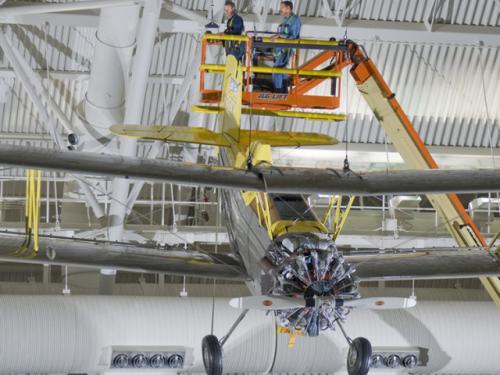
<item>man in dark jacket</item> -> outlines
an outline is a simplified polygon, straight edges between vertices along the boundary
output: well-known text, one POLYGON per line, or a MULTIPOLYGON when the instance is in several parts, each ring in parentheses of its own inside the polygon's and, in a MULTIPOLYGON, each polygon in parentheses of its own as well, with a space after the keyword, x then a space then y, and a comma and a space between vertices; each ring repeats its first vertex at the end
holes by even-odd
MULTIPOLYGON (((241 35, 244 31, 244 22, 241 16, 238 15, 236 11, 235 4, 231 1, 226 1, 224 7, 224 12, 227 19, 227 25, 226 29, 223 33, 230 35, 241 35)), ((242 59, 245 53, 245 43, 237 41, 225 41, 224 45, 226 51, 226 55, 234 55, 238 61, 242 61, 242 59)))

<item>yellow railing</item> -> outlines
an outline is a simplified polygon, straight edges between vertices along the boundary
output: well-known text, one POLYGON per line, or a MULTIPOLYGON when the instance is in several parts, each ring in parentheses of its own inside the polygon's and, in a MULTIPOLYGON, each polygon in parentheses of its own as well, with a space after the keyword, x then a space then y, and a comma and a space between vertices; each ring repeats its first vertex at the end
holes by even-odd
MULTIPOLYGON (((291 39, 279 38, 273 39, 270 37, 264 37, 256 40, 257 42, 273 44, 281 44, 293 46, 300 49, 300 45, 315 45, 319 47, 335 47, 341 44, 337 41, 324 40, 316 39, 291 39)), ((202 40, 209 41, 233 41, 246 42, 253 41, 252 37, 245 35, 212 34, 205 34, 202 36, 202 40)))
MULTIPOLYGON (((330 78, 335 77, 341 77, 342 73, 338 71, 330 70, 307 70, 299 69, 283 68, 271 67, 257 66, 243 67, 239 67, 241 71, 248 71, 256 73, 275 74, 287 74, 296 75, 304 77, 330 78)), ((203 64, 200 66, 200 70, 210 73, 218 73, 222 74, 225 70, 225 65, 219 64, 203 64)))
POLYGON ((205 34, 202 36, 202 40, 211 41, 233 41, 248 42, 250 38, 248 36, 242 35, 238 35, 218 34, 205 34))

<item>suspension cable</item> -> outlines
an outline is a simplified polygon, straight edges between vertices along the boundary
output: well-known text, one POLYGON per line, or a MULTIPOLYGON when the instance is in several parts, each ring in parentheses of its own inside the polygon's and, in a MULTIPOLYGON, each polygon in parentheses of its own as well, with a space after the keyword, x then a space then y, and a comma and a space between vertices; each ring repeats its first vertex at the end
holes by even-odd
MULTIPOLYGON (((344 172, 350 171, 349 158, 348 160, 349 146, 349 115, 348 111, 349 105, 349 73, 346 77, 346 82, 345 86, 346 94, 346 119, 344 136, 345 144, 345 156, 343 168, 344 172)), ((347 41, 348 30, 346 25, 344 36, 344 43, 348 42, 347 41)), ((349 50, 346 50, 347 58, 350 59, 349 50)))
MULTIPOLYGON (((217 208, 216 217, 215 240, 215 246, 214 251, 216 255, 218 252, 219 233, 220 217, 221 213, 220 196, 220 189, 216 189, 217 208)), ((211 323, 211 334, 213 335, 214 330, 215 308, 215 303, 216 283, 216 279, 214 278, 213 283, 212 296, 212 300, 211 323)))
MULTIPOLYGON (((254 102, 253 97, 254 88, 253 86, 254 82, 253 75, 254 73, 247 71, 247 74, 250 74, 250 99, 249 122, 249 133, 248 148, 247 165, 247 169, 250 170, 253 166, 253 160, 252 141, 253 119, 253 106, 254 102)), ((250 42, 249 40, 247 47, 246 45, 247 50, 250 48, 250 54, 246 53, 246 57, 250 60, 245 63, 247 64, 252 64, 253 60, 254 49, 252 44, 252 48, 249 47, 250 42)), ((254 13, 253 32, 255 38, 256 30, 256 19, 254 13)))

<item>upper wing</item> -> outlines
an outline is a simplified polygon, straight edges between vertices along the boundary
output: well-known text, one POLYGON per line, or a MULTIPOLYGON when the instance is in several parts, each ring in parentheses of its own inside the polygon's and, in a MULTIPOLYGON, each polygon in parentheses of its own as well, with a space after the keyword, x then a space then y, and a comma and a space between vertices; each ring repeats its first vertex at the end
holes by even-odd
POLYGON ((255 130, 251 131, 245 130, 240 130, 240 141, 244 143, 248 143, 251 141, 257 141, 275 147, 287 147, 289 146, 294 147, 309 146, 330 145, 334 145, 338 143, 336 139, 324 134, 297 132, 288 132, 284 131, 282 132, 255 130))
POLYGON ((345 260, 356 267, 355 275, 363 281, 390 280, 444 279, 449 278, 468 278, 484 276, 500 276, 500 260, 490 254, 486 249, 476 248, 436 248, 428 249, 387 250, 383 251, 371 250, 354 252, 345 254, 345 260))
MULTIPOLYGON (((41 236, 39 240, 40 251, 36 252, 26 243, 24 234, 3 232, 0 235, 0 261, 41 264, 70 265, 81 267, 106 268, 132 272, 161 273, 244 281, 248 279, 245 269, 235 257, 225 254, 216 254, 197 251, 171 250, 160 250, 154 247, 122 243, 48 236, 41 236)), ((356 267, 355 275, 362 281, 435 279, 452 278, 466 278, 482 276, 500 276, 500 262, 483 249, 451 248, 436 248, 423 250, 359 251, 345 254, 345 260, 356 267)))
MULTIPOLYGON (((122 136, 167 142, 171 142, 190 143, 229 147, 230 145, 226 138, 221 134, 213 132, 205 128, 193 127, 161 126, 112 125, 111 130, 114 134, 122 136)), ((301 146, 335 145, 339 142, 336 139, 326 135, 314 133, 265 131, 255 130, 251 131, 245 130, 240 130, 240 142, 247 143, 251 141, 255 141, 268 144, 274 147, 301 146)))
MULTIPOLYGON (((327 121, 331 122, 336 121, 345 121, 347 117, 345 114, 320 112, 303 111, 279 110, 242 107, 242 113, 248 115, 270 116, 275 117, 285 117, 298 118, 316 121, 327 121)), ((219 114, 223 113, 223 108, 219 106, 208 106, 198 105, 191 107, 191 111, 195 112, 213 114, 219 114)))
POLYGON ((208 186, 250 191, 261 191, 271 193, 307 194, 312 193, 358 195, 375 195, 399 193, 404 194, 460 192, 489 192, 500 191, 500 169, 453 170, 412 170, 402 171, 357 173, 337 171, 330 169, 298 168, 293 167, 255 168, 250 170, 194 164, 169 162, 164 160, 154 160, 120 156, 116 155, 50 150, 41 148, 0 145, 0 164, 4 164, 87 174, 165 181, 178 184, 208 186))
POLYGON ((119 125, 113 125, 110 130, 115 134, 132 138, 137 138, 151 140, 157 140, 165 142, 173 142, 186 143, 203 144, 215 146, 229 146, 229 144, 222 135, 211 131, 209 129, 198 127, 176 126, 161 126, 157 125, 153 126, 119 125))
POLYGON ((39 236, 39 251, 35 252, 26 242, 24 234, 1 232, 0 237, 0 261, 42 264, 71 265, 80 267, 105 268, 134 272, 161 273, 235 280, 247 280, 246 271, 235 258, 229 255, 207 253, 198 251, 160 250, 154 247, 111 242, 47 236, 39 236))

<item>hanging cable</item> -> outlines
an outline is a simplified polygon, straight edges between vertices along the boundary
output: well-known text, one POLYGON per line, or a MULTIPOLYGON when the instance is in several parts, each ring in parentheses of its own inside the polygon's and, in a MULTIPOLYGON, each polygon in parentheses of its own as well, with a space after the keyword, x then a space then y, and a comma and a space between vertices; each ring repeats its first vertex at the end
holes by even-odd
POLYGON ((348 160, 349 146, 349 115, 348 111, 349 105, 349 75, 347 75, 346 80, 346 115, 345 130, 344 134, 345 148, 345 156, 343 168, 344 172, 346 172, 350 170, 349 159, 348 160))
MULTIPOLYGON (((216 224, 215 233, 215 246, 214 251, 216 255, 218 252, 218 237, 220 221, 221 208, 220 201, 220 192, 219 194, 220 189, 216 189, 215 192, 216 197, 217 201, 216 224)), ((214 278, 213 283, 212 296, 212 300, 211 323, 211 333, 213 336, 214 330, 215 308, 215 303, 216 283, 216 279, 214 278)))
POLYGON ((44 34, 45 48, 45 52, 46 72, 46 77, 48 82, 50 82, 49 79, 50 79, 49 60, 49 55, 48 38, 49 28, 49 24, 50 23, 46 22, 44 24, 44 34))
POLYGON ((54 182, 54 195, 55 215, 55 221, 56 229, 59 230, 60 228, 60 219, 58 201, 58 195, 57 184, 56 175, 54 175, 53 184, 54 182))
MULTIPOLYGON (((350 166, 348 157, 349 147, 349 111, 348 113, 349 105, 349 74, 346 77, 346 86, 345 84, 346 90, 346 119, 344 136, 345 144, 345 157, 343 165, 343 171, 346 172, 350 171, 350 166)), ((348 30, 346 25, 344 36, 344 45, 347 41, 348 30)), ((349 50, 346 51, 348 61, 350 59, 349 50)))
POLYGON ((384 135, 384 146, 386 157, 386 174, 388 174, 390 169, 391 169, 391 165, 390 160, 389 151, 387 139, 387 135, 384 135))
MULTIPOLYGON (((253 106, 254 102, 253 97, 254 73, 247 71, 250 76, 249 83, 250 81, 250 99, 249 122, 249 134, 248 147, 247 166, 247 170, 251 170, 253 167, 253 158, 252 141, 253 119, 253 106)), ((251 53, 247 53, 246 56, 250 61, 246 61, 246 64, 251 66, 253 62, 254 52, 253 43, 251 49, 249 46, 250 40, 247 45, 247 52, 249 48, 251 53)), ((254 39, 256 34, 256 17, 254 13, 253 31, 254 39)))

